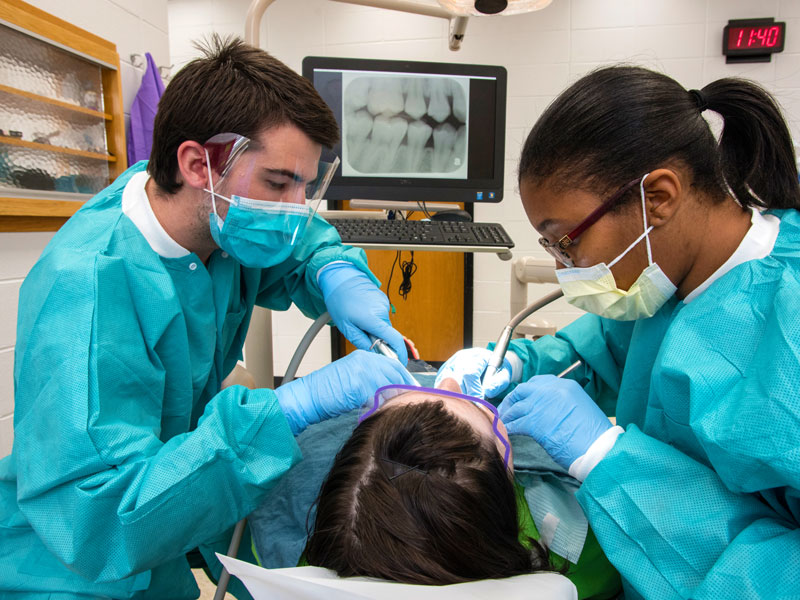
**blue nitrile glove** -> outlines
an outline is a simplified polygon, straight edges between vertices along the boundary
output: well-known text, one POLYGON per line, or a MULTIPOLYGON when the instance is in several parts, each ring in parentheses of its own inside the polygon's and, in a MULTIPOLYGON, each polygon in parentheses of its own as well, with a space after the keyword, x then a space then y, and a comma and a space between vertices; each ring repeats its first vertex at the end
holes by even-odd
POLYGON ((378 388, 387 385, 394 384, 417 385, 416 381, 398 361, 375 353, 357 350, 350 354, 320 369, 280 387, 275 390, 280 405, 288 421, 294 435, 298 435, 308 426, 345 413, 362 406, 371 399, 378 388))
POLYGON ((454 379, 460 386, 464 394, 483 398, 487 397, 492 398, 503 392, 511 384, 513 370, 512 365, 506 357, 501 367, 487 382, 481 382, 482 378, 492 356, 492 351, 484 348, 469 348, 458 351, 446 361, 438 371, 434 386, 438 387, 441 381, 448 378, 454 379))
POLYGON ((592 444, 613 425, 608 418, 576 381, 557 377, 553 375, 535 376, 512 391, 498 406, 499 417, 505 424, 509 434, 523 434, 534 438, 548 453, 554 461, 566 469, 570 468, 574 461, 584 455, 592 444))
POLYGON ((350 263, 342 262, 325 266, 319 272, 318 281, 327 308, 334 323, 345 337, 359 349, 369 349, 373 343, 368 339, 367 333, 384 340, 397 354, 403 365, 408 363, 408 355, 403 336, 392 327, 390 319, 390 304, 388 298, 374 283, 369 277, 350 263))

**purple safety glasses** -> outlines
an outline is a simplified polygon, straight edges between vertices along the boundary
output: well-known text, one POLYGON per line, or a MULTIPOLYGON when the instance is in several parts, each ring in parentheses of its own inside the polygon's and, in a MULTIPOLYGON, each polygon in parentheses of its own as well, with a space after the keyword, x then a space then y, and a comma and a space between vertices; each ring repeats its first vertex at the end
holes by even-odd
POLYGON ((406 385, 388 385, 380 388, 376 391, 372 403, 365 405, 359 417, 359 423, 371 416, 388 401, 402 394, 410 392, 419 392, 446 398, 455 398, 467 401, 485 407, 493 414, 492 428, 495 434, 505 449, 504 456, 504 464, 507 468, 511 449, 508 438, 501 434, 498 427, 499 416, 496 407, 486 400, 480 398, 439 389, 406 385))

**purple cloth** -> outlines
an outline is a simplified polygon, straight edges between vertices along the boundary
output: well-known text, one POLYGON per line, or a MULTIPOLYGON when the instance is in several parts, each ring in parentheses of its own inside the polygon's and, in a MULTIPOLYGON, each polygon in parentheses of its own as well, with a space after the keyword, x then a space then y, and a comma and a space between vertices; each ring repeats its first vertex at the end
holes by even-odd
POLYGON ((153 126, 159 100, 164 92, 164 85, 161 79, 159 71, 151 54, 147 51, 146 55, 147 67, 142 80, 140 88, 132 104, 130 114, 130 125, 127 148, 128 158, 128 164, 132 165, 136 162, 149 159, 153 138, 153 126))

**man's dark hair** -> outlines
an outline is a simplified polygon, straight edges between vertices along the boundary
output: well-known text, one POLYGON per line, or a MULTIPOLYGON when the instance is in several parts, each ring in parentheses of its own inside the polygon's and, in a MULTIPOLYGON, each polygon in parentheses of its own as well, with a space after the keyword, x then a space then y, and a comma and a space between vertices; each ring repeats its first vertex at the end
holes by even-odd
POLYGON ((286 124, 295 125, 313 141, 331 149, 339 141, 339 128, 333 114, 309 81, 263 50, 249 45, 238 38, 222 38, 215 34, 204 44, 195 44, 206 56, 191 61, 174 76, 160 100, 154 124, 153 145, 147 171, 161 189, 173 194, 181 187, 177 180, 177 151, 180 144, 188 140, 203 144, 214 135, 221 133, 235 133, 251 138, 271 127, 286 124))
POLYGON ((333 569, 341 576, 369 576, 413 584, 443 585, 482 579, 503 578, 552 568, 546 550, 534 540, 528 549, 520 541, 516 495, 512 479, 496 446, 479 435, 468 423, 449 411, 441 401, 434 400, 384 408, 361 423, 337 455, 318 497, 315 524, 304 551, 308 564, 333 569))

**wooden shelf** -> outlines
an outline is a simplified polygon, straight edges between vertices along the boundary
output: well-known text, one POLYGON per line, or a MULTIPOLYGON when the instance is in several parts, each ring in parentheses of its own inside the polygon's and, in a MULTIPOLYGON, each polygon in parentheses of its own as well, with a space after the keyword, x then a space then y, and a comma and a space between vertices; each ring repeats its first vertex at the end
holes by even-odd
POLYGON ((101 118, 105 120, 112 120, 112 115, 98 111, 43 96, 1 84, 0 85, 0 92, 3 92, 59 107, 71 111, 94 117, 101 118))
POLYGON ((12 137, 4 136, 0 136, 0 143, 40 150, 55 152, 93 159, 106 161, 111 163, 116 162, 117 158, 111 155, 74 149, 27 141, 12 137))
POLYGON ((23 216, 40 217, 70 217, 85 203, 80 201, 58 200, 38 200, 32 201, 26 198, 10 198, 4 197, 0 199, 0 216, 10 216, 19 217, 23 216))
POLYGON ((0 216, 0 233, 38 232, 49 231, 58 231, 61 227, 67 221, 67 217, 45 217, 15 216, 0 216))
POLYGON ((11 188, 1 188, 0 193, 0 233, 12 232, 56 231, 93 195, 89 194, 74 194, 49 191, 38 192, 47 198, 30 199, 35 190, 18 190, 11 188), (59 199, 64 197, 68 199, 59 199))

